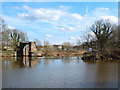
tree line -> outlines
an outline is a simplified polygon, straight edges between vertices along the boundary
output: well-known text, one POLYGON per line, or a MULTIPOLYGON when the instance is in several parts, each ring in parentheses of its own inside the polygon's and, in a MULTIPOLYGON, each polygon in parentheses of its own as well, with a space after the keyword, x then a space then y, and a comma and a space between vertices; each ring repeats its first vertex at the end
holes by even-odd
POLYGON ((107 58, 120 59, 119 54, 120 56, 120 25, 116 25, 111 23, 110 20, 101 20, 103 19, 97 21, 92 25, 91 25, 90 29, 94 34, 95 36, 96 37, 89 42, 86 42, 82 45, 88 45, 86 46, 94 48, 96 53, 97 53, 100 58, 107 59, 107 58))
POLYGON ((19 30, 14 28, 8 28, 10 27, 6 25, 4 20, 1 18, 0 19, 0 31, 1 29, 0 34, 0 41, 1 49, 4 50, 5 50, 10 47, 14 49, 14 51, 16 51, 21 41, 22 42, 28 41, 28 39, 26 35, 26 34, 19 30))
MULTIPOLYGON (((95 23, 90 26, 89 31, 93 32, 94 34, 94 36, 89 35, 91 34, 86 34, 85 37, 86 41, 82 43, 80 42, 82 41, 78 40, 76 41, 76 45, 71 44, 73 43, 67 42, 65 42, 61 45, 63 46, 62 50, 76 50, 92 48, 97 52, 99 52, 100 55, 104 55, 115 52, 118 53, 120 53, 120 29, 119 31, 120 25, 116 25, 111 23, 110 20, 104 20, 100 19, 102 20, 97 20, 95 23)), ((16 51, 18 47, 20 42, 24 42, 29 41, 27 35, 21 31, 17 29, 8 28, 8 26, 7 26, 2 18, 0 18, 0 29, 1 27, 0 35, 1 33, 0 37, 1 41, 0 43, 2 47, 1 48, 1 49, 5 49, 9 47, 11 47, 16 51)), ((39 52, 43 47, 45 53, 51 52, 50 53, 54 50, 55 50, 53 46, 53 45, 50 44, 50 42, 46 41, 43 42, 43 46, 42 43, 39 39, 35 39, 34 41, 36 42, 36 46, 39 52)))

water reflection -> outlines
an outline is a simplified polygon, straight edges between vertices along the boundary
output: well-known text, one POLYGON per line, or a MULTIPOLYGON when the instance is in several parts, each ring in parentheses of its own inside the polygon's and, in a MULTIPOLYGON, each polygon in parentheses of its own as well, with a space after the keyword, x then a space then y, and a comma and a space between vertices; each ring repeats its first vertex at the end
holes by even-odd
POLYGON ((82 61, 80 57, 62 57, 61 60, 62 58, 62 62, 67 63, 77 62, 78 64, 81 60, 82 61))
POLYGON ((22 57, 18 57, 20 58, 3 58, 2 65, 3 63, 3 68, 9 69, 12 68, 13 69, 18 68, 22 68, 31 67, 29 68, 34 67, 38 64, 36 63, 41 64, 42 63, 44 65, 48 65, 53 62, 57 60, 58 62, 58 60, 64 63, 70 63, 75 62, 79 63, 82 62, 81 58, 79 57, 48 57, 36 58, 32 57, 34 58, 22 57))
POLYGON ((85 70, 84 77, 82 77, 87 79, 88 80, 84 80, 88 83, 89 83, 90 87, 97 87, 95 88, 108 87, 116 85, 114 86, 118 87, 118 61, 101 61, 97 60, 99 61, 85 61, 85 70))
POLYGON ((23 57, 25 58, 3 58, 3 62, 2 60, 3 66, 3 87, 11 87, 15 88, 16 87, 21 88, 21 86, 24 88, 55 88, 53 87, 60 88, 101 88, 99 87, 106 88, 106 87, 113 88, 118 87, 118 65, 117 67, 118 63, 117 61, 112 62, 110 61, 105 62, 97 61, 82 61, 80 57, 51 57, 33 58, 27 58, 23 57))
POLYGON ((39 61, 35 58, 33 58, 23 57, 24 58, 20 57, 18 58, 8 58, 10 59, 6 58, 3 58, 2 65, 2 67, 8 69, 13 68, 11 69, 18 68, 22 68, 31 67, 35 67, 38 61, 40 64, 41 60, 39 57, 39 61), (12 60, 11 61, 11 59, 12 59, 12 60))
POLYGON ((101 85, 101 86, 105 87, 106 86, 112 85, 111 86, 116 83, 118 85, 116 81, 118 81, 118 68, 115 67, 118 67, 118 63, 114 62, 109 62, 111 61, 107 62, 101 62, 97 63, 96 76, 95 78, 97 83, 98 81, 101 85))

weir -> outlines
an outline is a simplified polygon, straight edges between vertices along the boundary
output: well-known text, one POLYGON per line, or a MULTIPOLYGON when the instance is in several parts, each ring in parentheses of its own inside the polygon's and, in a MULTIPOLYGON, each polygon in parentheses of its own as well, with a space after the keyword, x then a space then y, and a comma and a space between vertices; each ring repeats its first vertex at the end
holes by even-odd
POLYGON ((37 54, 36 42, 20 42, 20 44, 17 50, 17 57, 22 57, 26 56, 24 57, 29 56, 27 57, 32 57, 33 53, 35 57, 36 52, 37 54))

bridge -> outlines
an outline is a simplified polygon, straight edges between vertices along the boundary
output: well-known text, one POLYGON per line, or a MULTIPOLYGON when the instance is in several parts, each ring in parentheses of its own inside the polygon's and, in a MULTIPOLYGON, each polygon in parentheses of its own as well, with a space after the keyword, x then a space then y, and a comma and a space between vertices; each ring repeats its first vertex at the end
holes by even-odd
POLYGON ((21 57, 25 56, 32 57, 33 53, 34 55, 37 54, 36 42, 20 42, 20 44, 17 50, 17 57, 21 57))

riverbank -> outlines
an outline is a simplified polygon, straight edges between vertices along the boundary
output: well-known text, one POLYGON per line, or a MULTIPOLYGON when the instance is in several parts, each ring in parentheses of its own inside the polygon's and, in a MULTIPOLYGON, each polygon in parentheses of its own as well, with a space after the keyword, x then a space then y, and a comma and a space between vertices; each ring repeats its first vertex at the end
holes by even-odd
POLYGON ((64 57, 65 56, 69 57, 67 56, 71 57, 78 56, 82 56, 84 52, 85 54, 86 50, 55 50, 57 51, 53 51, 48 53, 44 53, 44 50, 42 55, 45 56, 63 56, 64 57))
POLYGON ((1 57, 16 57, 16 52, 14 51, 1 51, 0 54, 1 57))
MULTIPOLYGON (((37 54, 34 54, 31 56, 36 57, 81 57, 83 61, 84 60, 93 60, 91 61, 98 60, 120 60, 120 56, 118 55, 120 55, 120 51, 119 50, 115 51, 111 51, 113 52, 108 54, 103 54, 99 55, 101 54, 97 55, 99 54, 95 51, 91 52, 87 52, 87 50, 55 50, 53 51, 46 52, 44 51, 38 51, 37 54)), ((17 55, 15 51, 4 51, 1 53, 0 54, 2 57, 16 57, 16 55, 17 55)), ((28 58, 28 55, 27 56, 28 58)))
MULTIPOLYGON (((85 54, 86 50, 55 50, 53 51, 46 52, 44 51, 38 51, 36 55, 37 57, 50 56, 56 57, 57 56, 66 56, 69 57, 67 56, 71 57, 78 56, 82 56, 84 52, 85 54)), ((16 57, 16 52, 14 51, 2 51, 1 54, 2 57, 16 57)), ((34 54, 33 55, 34 57, 34 54)))
POLYGON ((82 60, 120 60, 120 50, 113 50, 115 51, 104 52, 106 51, 102 52, 95 51, 89 52, 84 52, 82 56, 82 60))

